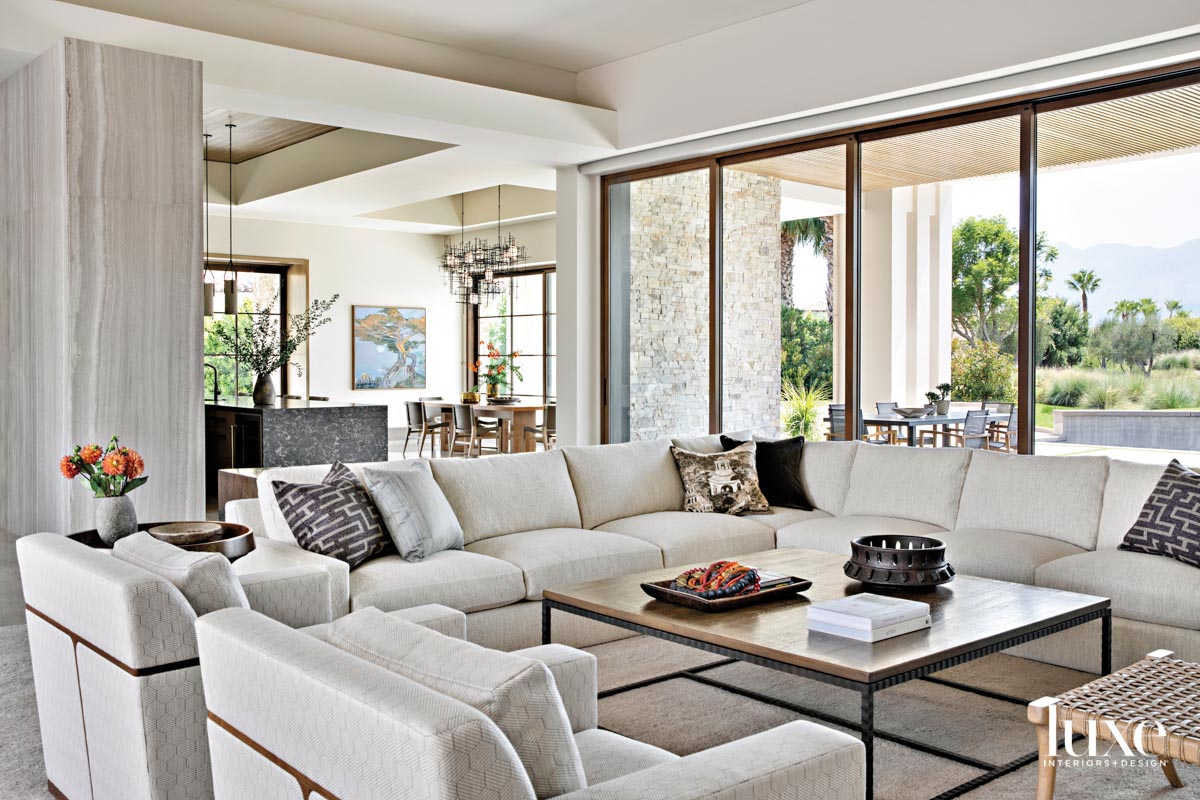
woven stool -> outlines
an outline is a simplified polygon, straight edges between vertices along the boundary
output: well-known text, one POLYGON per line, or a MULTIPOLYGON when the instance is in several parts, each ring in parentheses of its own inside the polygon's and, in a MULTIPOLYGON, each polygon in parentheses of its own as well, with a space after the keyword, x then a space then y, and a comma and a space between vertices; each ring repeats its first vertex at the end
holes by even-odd
POLYGON ((1073 733, 1087 733, 1089 721, 1096 721, 1096 738, 1115 742, 1112 727, 1133 747, 1134 728, 1143 723, 1142 749, 1148 754, 1158 756, 1164 773, 1171 786, 1178 788, 1183 786, 1174 766, 1174 760, 1200 765, 1200 665, 1174 659, 1171 651, 1159 650, 1137 663, 1057 697, 1044 697, 1028 705, 1028 718, 1037 728, 1039 755, 1037 800, 1053 800, 1057 762, 1054 754, 1060 729, 1070 720, 1073 733), (1052 731, 1051 707, 1055 710, 1052 731))

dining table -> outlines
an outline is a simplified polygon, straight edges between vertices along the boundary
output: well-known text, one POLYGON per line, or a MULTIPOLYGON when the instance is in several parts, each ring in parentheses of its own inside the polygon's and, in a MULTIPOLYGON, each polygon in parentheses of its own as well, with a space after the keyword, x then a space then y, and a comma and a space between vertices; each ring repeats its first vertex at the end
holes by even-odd
MULTIPOLYGON (((536 426, 538 413, 545 410, 545 403, 521 401, 505 404, 482 401, 473 405, 475 416, 497 419, 500 424, 499 449, 500 453, 521 453, 535 451, 536 445, 533 436, 524 429, 536 426)), ((443 418, 452 421, 454 403, 449 401, 442 403, 426 401, 426 408, 441 405, 443 418)), ((450 440, 452 425, 441 429, 441 451, 444 455, 450 451, 450 440)))
MULTIPOLYGON (((917 417, 905 417, 894 412, 878 413, 863 413, 862 420, 867 426, 892 427, 906 430, 907 445, 911 447, 918 446, 918 430, 923 427, 933 427, 936 435, 942 435, 944 445, 949 440, 948 427, 962 425, 966 421, 967 409, 953 410, 944 415, 933 414, 917 417)), ((988 410, 988 423, 1008 422, 1010 413, 988 410)), ((826 417, 827 424, 831 418, 826 417)))

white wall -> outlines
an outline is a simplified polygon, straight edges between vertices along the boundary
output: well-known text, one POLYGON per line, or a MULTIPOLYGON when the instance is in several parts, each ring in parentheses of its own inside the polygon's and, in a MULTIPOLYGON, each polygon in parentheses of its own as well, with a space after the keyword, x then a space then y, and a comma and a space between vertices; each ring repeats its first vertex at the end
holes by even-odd
MULTIPOLYGON (((295 223, 234 218, 234 245, 238 255, 309 259, 309 299, 326 299, 336 293, 342 295, 331 313, 332 321, 313 335, 309 347, 308 393, 344 402, 389 405, 389 426, 396 427, 407 424, 403 401, 430 394, 451 398, 463 391, 463 308, 448 294, 437 266, 443 239, 439 236, 295 223), (351 305, 388 305, 426 307, 428 316, 427 390, 353 390, 351 379, 351 305)), ((224 226, 213 224, 211 251, 226 252, 227 242, 224 226)))

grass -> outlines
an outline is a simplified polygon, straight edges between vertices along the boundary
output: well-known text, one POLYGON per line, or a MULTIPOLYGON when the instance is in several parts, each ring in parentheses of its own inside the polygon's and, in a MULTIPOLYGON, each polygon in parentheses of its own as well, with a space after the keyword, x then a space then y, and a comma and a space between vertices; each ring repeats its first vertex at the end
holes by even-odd
POLYGON ((1041 428, 1054 429, 1054 423, 1053 412, 1057 409, 1071 408, 1066 406, 1038 403, 1036 406, 1036 427, 1041 428))
POLYGON ((1185 353, 1175 356, 1180 365, 1169 369, 1155 369, 1149 377, 1139 372, 1119 369, 1042 369, 1038 371, 1038 385, 1037 400, 1048 407, 1099 409, 1185 409, 1200 405, 1200 372, 1186 365, 1191 363, 1191 354, 1185 353))

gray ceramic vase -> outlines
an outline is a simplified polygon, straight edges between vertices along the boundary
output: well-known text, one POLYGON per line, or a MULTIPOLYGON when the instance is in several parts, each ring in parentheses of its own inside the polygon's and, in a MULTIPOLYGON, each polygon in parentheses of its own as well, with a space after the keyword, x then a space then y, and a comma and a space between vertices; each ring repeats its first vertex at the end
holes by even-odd
POLYGON ((103 541, 110 546, 120 539, 137 531, 137 521, 135 509, 130 497, 124 495, 115 497, 105 497, 97 499, 96 527, 98 534, 103 541))
POLYGON ((276 392, 271 375, 258 375, 253 390, 253 401, 256 406, 261 406, 274 405, 276 398, 276 392))

